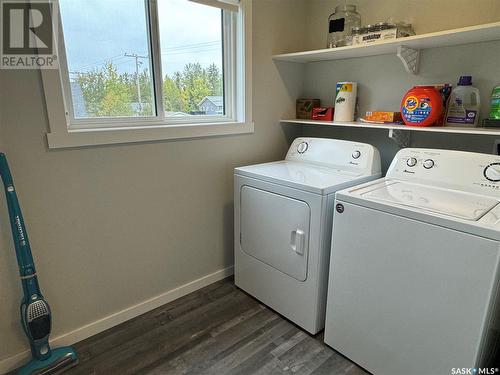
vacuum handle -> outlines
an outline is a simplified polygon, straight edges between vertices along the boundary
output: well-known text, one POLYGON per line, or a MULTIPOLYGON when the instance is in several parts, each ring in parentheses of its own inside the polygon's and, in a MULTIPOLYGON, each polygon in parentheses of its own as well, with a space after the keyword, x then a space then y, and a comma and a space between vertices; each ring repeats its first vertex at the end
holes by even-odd
POLYGON ((0 153, 0 175, 4 185, 13 239, 15 247, 19 270, 23 283, 23 287, 26 295, 40 294, 36 276, 36 271, 33 259, 26 229, 17 196, 14 186, 12 177, 5 153, 0 153))
POLYGON ((0 174, 5 188, 7 191, 8 186, 13 186, 13 181, 9 166, 5 154, 0 152, 0 174))

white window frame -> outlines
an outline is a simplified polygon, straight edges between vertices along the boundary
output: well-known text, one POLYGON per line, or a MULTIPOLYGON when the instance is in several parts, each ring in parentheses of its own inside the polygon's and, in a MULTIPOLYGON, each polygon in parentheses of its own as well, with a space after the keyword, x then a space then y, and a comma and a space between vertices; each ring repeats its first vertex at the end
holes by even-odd
MULTIPOLYGON (((157 0, 149 0, 147 16, 151 26, 152 71, 155 81, 156 116, 74 119, 72 100, 70 89, 61 18, 59 17, 58 53, 60 66, 58 70, 51 69, 41 70, 42 79, 49 123, 49 131, 47 135, 49 149, 99 145, 154 141, 159 140, 178 139, 253 133, 254 127, 251 116, 252 78, 251 60, 252 56, 251 24, 252 0, 239 0, 237 13, 224 11, 223 19, 224 27, 224 86, 225 114, 221 116, 202 116, 198 115, 186 118, 164 117, 161 67, 157 0)), ((219 0, 209 0, 216 5, 219 0)))

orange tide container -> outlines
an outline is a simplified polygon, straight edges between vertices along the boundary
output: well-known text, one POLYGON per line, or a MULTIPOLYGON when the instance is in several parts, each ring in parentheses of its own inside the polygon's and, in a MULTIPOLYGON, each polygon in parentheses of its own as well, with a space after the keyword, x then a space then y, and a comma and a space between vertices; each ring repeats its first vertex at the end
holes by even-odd
POLYGON ((443 111, 443 100, 441 95, 437 89, 433 86, 415 86, 406 93, 401 102, 401 112, 404 124, 411 126, 430 126, 436 124, 442 115, 443 111))

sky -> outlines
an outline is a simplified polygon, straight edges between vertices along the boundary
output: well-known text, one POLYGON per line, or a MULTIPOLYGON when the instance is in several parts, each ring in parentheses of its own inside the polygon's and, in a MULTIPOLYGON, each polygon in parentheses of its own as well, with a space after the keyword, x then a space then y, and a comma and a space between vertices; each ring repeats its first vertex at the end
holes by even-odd
MULTIPOLYGON (((135 73, 135 58, 125 57, 125 53, 149 56, 145 6, 145 0, 59 0, 61 13, 69 72, 84 72, 101 66, 108 61, 112 61, 121 72, 135 73)), ((162 66, 162 73, 171 75, 176 71, 181 71, 186 63, 198 62, 205 67, 215 62, 221 69, 222 64, 221 33, 221 13, 219 9, 198 4, 185 0, 158 0, 162 66)), ((142 69, 148 65, 147 59, 140 59, 142 69)))

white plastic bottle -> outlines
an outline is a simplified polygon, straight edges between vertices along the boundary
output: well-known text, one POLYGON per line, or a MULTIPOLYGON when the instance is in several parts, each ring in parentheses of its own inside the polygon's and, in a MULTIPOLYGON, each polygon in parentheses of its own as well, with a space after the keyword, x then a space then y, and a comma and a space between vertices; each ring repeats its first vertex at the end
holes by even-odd
POLYGON ((457 86, 452 90, 446 115, 446 126, 477 126, 479 121, 480 99, 479 90, 472 86, 472 76, 461 76, 457 86))

